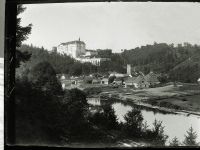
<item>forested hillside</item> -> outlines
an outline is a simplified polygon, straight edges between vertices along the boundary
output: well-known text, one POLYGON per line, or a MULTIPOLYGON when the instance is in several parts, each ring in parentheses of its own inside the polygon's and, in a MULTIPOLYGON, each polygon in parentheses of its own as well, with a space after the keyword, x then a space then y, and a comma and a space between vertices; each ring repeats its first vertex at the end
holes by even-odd
POLYGON ((195 82, 200 76, 200 70, 199 66, 200 62, 200 48, 196 45, 192 45, 188 43, 178 44, 178 46, 174 46, 173 44, 168 45, 164 43, 159 44, 155 43, 153 45, 149 45, 138 47, 134 49, 128 50, 124 50, 121 54, 113 53, 112 54, 112 50, 98 50, 98 53, 102 56, 109 55, 112 61, 101 62, 101 66, 95 66, 90 63, 86 63, 82 64, 78 62, 66 55, 61 55, 55 52, 50 53, 42 47, 43 48, 39 48, 32 46, 26 45, 22 45, 20 50, 23 52, 27 51, 32 54, 30 61, 26 62, 26 64, 22 64, 19 69, 30 69, 38 63, 45 60, 49 62, 53 67, 56 73, 63 73, 73 75, 88 75, 92 73, 96 73, 105 74, 109 71, 114 71, 122 73, 126 73, 126 64, 129 64, 137 70, 135 71, 142 71, 145 75, 152 71, 158 74, 164 74, 168 76, 168 81, 195 82))
POLYGON ((197 80, 200 76, 200 68, 198 67, 200 63, 200 48, 196 45, 192 45, 188 43, 180 44, 179 43, 176 47, 172 44, 168 45, 164 43, 159 43, 161 44, 154 43, 154 45, 149 45, 138 47, 134 49, 129 50, 125 50, 121 55, 122 59, 124 59, 126 63, 129 63, 138 70, 144 72, 144 74, 148 74, 150 71, 154 71, 156 73, 161 73, 166 74, 169 76, 169 80, 172 81, 192 82, 196 82, 197 80))
POLYGON ((28 71, 38 63, 44 61, 46 61, 50 63, 57 74, 64 73, 64 74, 77 75, 88 75, 94 73, 104 74, 108 72, 109 71, 115 71, 123 73, 126 73, 126 68, 124 68, 123 60, 121 58, 119 54, 112 53, 112 51, 110 50, 98 50, 98 54, 99 52, 101 57, 102 56, 110 57, 112 61, 107 61, 103 62, 102 61, 100 66, 95 66, 90 63, 83 63, 77 62, 73 59, 66 55, 61 55, 55 52, 49 52, 43 48, 44 47, 40 48, 30 45, 25 45, 25 44, 21 46, 20 51, 23 52, 27 52, 31 54, 31 56, 30 60, 25 63, 21 63, 21 65, 18 69, 18 72, 23 72, 24 70, 28 71))

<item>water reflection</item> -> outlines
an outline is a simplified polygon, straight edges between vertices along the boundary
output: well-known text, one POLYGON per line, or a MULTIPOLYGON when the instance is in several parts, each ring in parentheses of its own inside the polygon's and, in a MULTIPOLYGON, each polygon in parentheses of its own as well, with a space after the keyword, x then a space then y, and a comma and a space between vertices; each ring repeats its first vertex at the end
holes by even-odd
MULTIPOLYGON (((176 136, 181 143, 184 139, 184 134, 187 134, 188 129, 192 126, 197 134, 198 136, 196 141, 200 142, 200 119, 199 117, 190 115, 190 116, 183 115, 177 114, 173 114, 169 113, 159 110, 153 108, 149 108, 144 106, 139 106, 140 109, 141 107, 141 111, 145 121, 146 121, 150 128, 154 127, 153 126, 152 122, 153 123, 155 119, 162 121, 162 125, 165 127, 164 130, 167 135, 169 135, 169 139, 170 141, 176 136)), ((102 100, 99 98, 90 98, 89 97, 88 102, 93 105, 92 109, 101 108, 106 105, 111 105, 114 109, 117 116, 118 116, 118 120, 123 122, 124 120, 123 116, 129 111, 131 110, 133 106, 137 106, 134 103, 130 102, 121 101, 116 99, 102 100), (94 100, 96 99, 97 101, 94 100)))

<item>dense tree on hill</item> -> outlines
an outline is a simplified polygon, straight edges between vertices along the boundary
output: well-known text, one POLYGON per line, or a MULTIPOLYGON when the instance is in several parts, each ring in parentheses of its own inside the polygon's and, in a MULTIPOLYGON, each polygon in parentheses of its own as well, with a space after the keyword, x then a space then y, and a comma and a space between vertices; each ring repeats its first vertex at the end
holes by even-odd
POLYGON ((20 25, 21 21, 21 18, 17 17, 20 16, 18 15, 24 12, 26 8, 21 5, 18 5, 17 8, 17 15, 16 36, 16 58, 15 67, 17 68, 20 66, 20 62, 24 62, 29 60, 31 56, 28 52, 22 52, 19 50, 21 45, 23 41, 27 40, 28 36, 31 32, 32 26, 32 24, 28 24, 30 25, 24 27, 20 25))
POLYGON ((105 58, 109 58, 112 54, 112 50, 110 49, 101 50, 103 49, 97 49, 98 55, 101 57, 105 58))
MULTIPOLYGON (((46 61, 45 61, 37 64, 34 68, 30 70, 29 76, 29 80, 36 85, 35 86, 35 87, 42 91, 43 91, 47 94, 51 95, 52 96, 58 94, 60 94, 58 93, 63 91, 62 90, 61 83, 57 80, 56 75, 56 73, 52 66, 46 61)), ((61 94, 63 93, 59 93, 61 94)))
POLYGON ((77 62, 73 63, 73 64, 69 69, 69 74, 72 75, 78 76, 82 74, 82 64, 80 62, 77 62))
POLYGON ((199 72, 200 74, 199 66, 197 65, 193 65, 195 66, 184 66, 183 68, 183 66, 177 69, 170 71, 169 76, 169 80, 174 81, 172 82, 177 81, 188 83, 196 83, 199 77, 199 72))

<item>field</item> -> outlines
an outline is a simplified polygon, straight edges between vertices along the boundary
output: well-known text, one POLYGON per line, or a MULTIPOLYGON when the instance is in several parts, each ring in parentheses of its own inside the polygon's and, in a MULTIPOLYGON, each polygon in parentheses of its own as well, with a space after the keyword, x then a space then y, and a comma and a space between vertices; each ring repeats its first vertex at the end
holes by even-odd
POLYGON ((163 101, 166 102, 171 102, 171 103, 179 106, 183 109, 187 110, 200 112, 200 95, 193 95, 191 96, 186 96, 174 98, 164 99, 158 101, 159 103, 163 101))

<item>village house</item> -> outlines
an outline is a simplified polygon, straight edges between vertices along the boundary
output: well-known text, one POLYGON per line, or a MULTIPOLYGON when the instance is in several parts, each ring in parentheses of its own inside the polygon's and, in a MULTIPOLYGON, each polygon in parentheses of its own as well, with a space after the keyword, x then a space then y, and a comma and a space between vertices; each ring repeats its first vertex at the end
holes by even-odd
POLYGON ((134 83, 134 87, 139 88, 149 88, 149 86, 150 84, 146 81, 144 76, 140 75, 134 80, 133 85, 134 83))
POLYGON ((200 79, 199 77, 198 82, 200 85, 200 79))
POLYGON ((101 80, 97 79, 93 79, 92 82, 92 84, 100 84, 101 82, 101 80))
POLYGON ((156 75, 152 72, 151 72, 145 76, 145 80, 151 85, 149 86, 155 86, 155 85, 160 83, 158 80, 156 75))
POLYGON ((115 79, 114 79, 113 83, 118 85, 122 85, 122 79, 118 78, 117 78, 115 79))
POLYGON ((101 84, 108 84, 108 78, 104 78, 101 80, 101 84))
POLYGON ((124 79, 124 82, 125 88, 130 87, 134 87, 133 81, 134 82, 136 78, 137 77, 128 77, 124 79))

